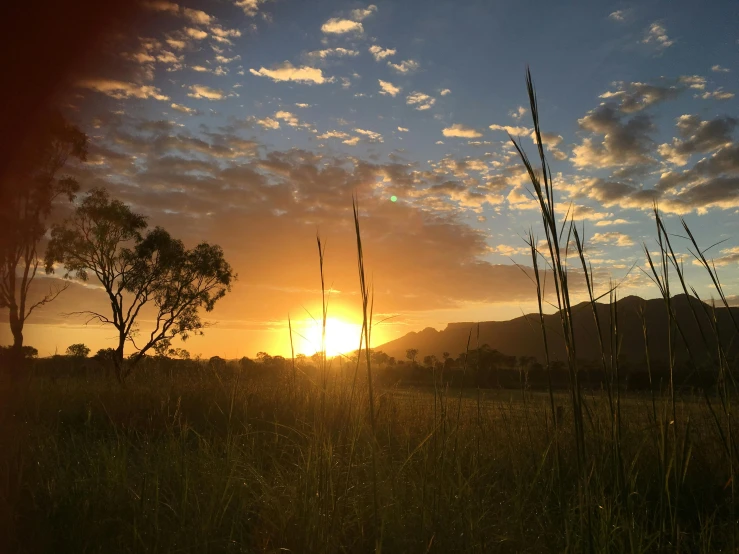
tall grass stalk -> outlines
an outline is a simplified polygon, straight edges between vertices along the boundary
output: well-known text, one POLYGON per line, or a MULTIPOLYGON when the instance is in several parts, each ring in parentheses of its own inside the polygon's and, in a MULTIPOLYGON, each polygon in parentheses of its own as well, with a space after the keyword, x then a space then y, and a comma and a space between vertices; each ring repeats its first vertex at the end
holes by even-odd
MULTIPOLYGON (((372 476, 374 524, 376 551, 381 551, 381 526, 379 502, 377 467, 377 431, 375 419, 375 406, 370 344, 372 323, 373 296, 366 280, 359 216, 359 208, 355 197, 352 204, 357 246, 358 269, 362 302, 362 316, 363 320, 362 327, 364 333, 365 355, 367 374, 369 413, 371 430, 372 454, 372 476)), ((361 358, 361 348, 357 355, 361 358)))
POLYGON ((544 229, 549 256, 548 260, 552 273, 558 310, 567 358, 567 365, 570 378, 570 393, 573 415, 575 445, 579 484, 580 511, 582 532, 588 536, 589 551, 593 549, 592 534, 591 509, 589 505, 587 481, 588 477, 583 410, 583 400, 578 371, 578 363, 567 268, 566 254, 573 227, 572 222, 565 216, 561 229, 558 228, 551 171, 546 159, 540 125, 537 99, 530 70, 527 69, 526 79, 529 101, 541 171, 535 169, 520 143, 509 134, 510 140, 517 151, 525 167, 534 191, 534 196, 538 203, 544 229), (566 229, 567 231, 563 251, 561 239, 566 229))
POLYGON ((541 276, 538 263, 540 254, 537 247, 537 240, 530 229, 526 242, 529 247, 531 255, 539 319, 539 327, 541 332, 544 349, 545 361, 545 366, 547 374, 547 384, 553 428, 555 444, 557 481, 560 482, 561 478, 560 470, 561 458, 559 439, 559 422, 555 405, 552 378, 552 370, 549 352, 549 347, 546 327, 544 323, 544 312, 543 308, 544 298, 544 288, 541 281, 541 276))

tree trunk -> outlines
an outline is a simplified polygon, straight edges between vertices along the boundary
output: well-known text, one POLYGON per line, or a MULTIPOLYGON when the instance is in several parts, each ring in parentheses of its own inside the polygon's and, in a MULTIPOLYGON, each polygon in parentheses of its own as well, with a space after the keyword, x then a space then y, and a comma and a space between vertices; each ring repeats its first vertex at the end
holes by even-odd
POLYGON ((14 304, 9 307, 9 321, 14 341, 13 344, 13 349, 18 351, 19 353, 22 351, 23 341, 23 336, 22 332, 23 328, 23 322, 20 318, 18 312, 18 306, 14 304))
POLYGON ((125 377, 123 371, 124 367, 123 352, 123 344, 120 344, 116 350, 113 356, 113 361, 115 373, 117 380, 123 386, 125 377))
POLYGON ((9 361, 9 368, 11 376, 14 380, 21 374, 24 363, 23 346, 23 321, 18 314, 18 305, 12 304, 9 308, 9 321, 13 338, 13 344, 9 361))
POLYGON ((116 377, 120 385, 125 385, 125 381, 128 374, 126 370, 126 362, 124 358, 124 348, 126 340, 126 336, 124 332, 119 330, 119 343, 115 351, 113 358, 116 377))

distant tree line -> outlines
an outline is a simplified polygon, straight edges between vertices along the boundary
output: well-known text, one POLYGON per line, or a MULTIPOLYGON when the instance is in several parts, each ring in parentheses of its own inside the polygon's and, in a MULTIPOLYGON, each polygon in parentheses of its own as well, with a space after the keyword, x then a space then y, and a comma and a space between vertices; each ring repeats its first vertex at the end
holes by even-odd
MULTIPOLYGON (((416 362, 420 352, 416 349, 407 349, 406 360, 397 360, 380 351, 372 351, 371 359, 377 370, 378 379, 385 385, 429 385, 435 382, 453 386, 489 388, 547 390, 550 384, 554 390, 566 390, 569 386, 570 373, 563 361, 553 361, 548 369, 533 356, 515 356, 507 355, 484 344, 480 348, 461 353, 454 357, 447 352, 442 353, 442 360, 433 355, 423 356, 421 364, 416 362)), ((670 371, 666 361, 652 361, 649 372, 645 363, 620 362, 618 369, 618 386, 627 390, 657 390, 669 383, 670 371)), ((713 389, 717 381, 717 373, 709 366, 694 368, 685 362, 677 365, 673 372, 677 387, 713 389)), ((616 383, 616 371, 609 368, 605 371, 600 361, 592 360, 578 360, 578 377, 583 387, 591 390, 606 387, 609 381, 616 383)), ((739 359, 732 359, 730 363, 734 373, 739 372, 739 359)))
MULTIPOLYGON (((416 360, 419 355, 418 349, 408 349, 405 360, 399 360, 379 350, 370 350, 370 358, 378 384, 382 386, 441 386, 489 389, 523 389, 545 392, 551 383, 553 390, 567 390, 569 386, 569 372, 563 362, 554 361, 548 369, 532 356, 509 356, 483 344, 479 349, 459 354, 455 357, 444 351, 440 360, 434 355, 423 356, 420 364, 416 360)), ((183 348, 160 348, 152 354, 139 357, 139 365, 144 372, 161 373, 174 377, 180 372, 194 371, 219 372, 227 371, 238 372, 251 379, 277 379, 289 382, 297 380, 317 382, 321 374, 323 360, 320 352, 310 356, 298 354, 294 359, 259 351, 254 358, 245 357, 235 360, 227 360, 219 356, 207 358, 193 357, 183 348)), ((66 355, 35 360, 35 366, 38 373, 56 376, 67 374, 96 372, 106 374, 114 372, 116 349, 110 348, 98 350, 94 356, 87 358, 91 350, 83 344, 75 344, 66 349, 66 355)), ((670 377, 669 368, 665 362, 653 362, 649 372, 642 364, 622 363, 619 368, 618 386, 623 390, 630 391, 660 390, 667 386, 670 377)), ((717 375, 708 368, 691 368, 684 365, 675 367, 674 375, 676 386, 688 389, 714 389, 717 375)), ((584 389, 595 390, 605 388, 610 380, 616 385, 614 374, 604 371, 600 362, 580 360, 578 364, 580 382, 584 389)), ((358 356, 357 352, 328 359, 331 372, 353 375, 358 364, 364 364, 364 351, 358 356)), ((27 346, 29 358, 39 353, 27 346)), ((732 360, 734 371, 739 369, 739 360, 732 360)), ((4 347, 0 353, 7 352, 10 347, 4 347)))

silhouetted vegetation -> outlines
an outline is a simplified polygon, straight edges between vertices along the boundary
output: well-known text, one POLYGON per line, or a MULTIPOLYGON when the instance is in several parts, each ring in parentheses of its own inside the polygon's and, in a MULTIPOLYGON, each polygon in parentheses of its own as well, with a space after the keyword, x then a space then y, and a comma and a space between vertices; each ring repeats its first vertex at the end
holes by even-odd
POLYGON ((81 358, 86 358, 90 352, 90 348, 85 345, 81 343, 77 343, 69 346, 66 350, 66 354, 69 356, 81 358))
POLYGON ((85 160, 87 152, 87 136, 75 126, 65 120, 59 112, 54 111, 39 119, 43 125, 29 133, 18 149, 19 153, 3 177, 7 182, 0 183, 0 309, 7 308, 10 327, 13 338, 13 354, 18 362, 22 361, 23 331, 25 322, 35 309, 52 301, 64 290, 64 286, 53 288, 41 298, 28 300, 29 290, 36 276, 39 265, 38 245, 47 230, 46 224, 57 198, 65 197, 71 202, 80 186, 75 179, 60 174, 70 157, 85 160))
POLYGON ((73 216, 62 224, 53 226, 45 260, 47 273, 53 273, 55 264, 61 264, 65 270, 64 278, 76 278, 86 282, 92 275, 102 285, 109 299, 112 313, 107 314, 91 311, 80 312, 76 315, 86 316, 88 322, 93 321, 112 326, 117 333, 117 346, 112 357, 116 377, 122 383, 147 352, 159 346, 159 352, 167 351, 173 338, 185 340, 192 334, 202 334, 205 324, 200 317, 200 310, 211 311, 215 305, 229 290, 236 276, 217 245, 202 243, 188 250, 182 242, 173 238, 160 226, 143 234, 147 226, 145 217, 132 211, 128 205, 111 198, 105 190, 95 189, 86 195, 76 208, 73 216), (154 307, 154 323, 142 338, 136 337, 141 309, 148 305, 154 307), (129 342, 136 351, 129 359, 124 359, 124 347, 129 342))

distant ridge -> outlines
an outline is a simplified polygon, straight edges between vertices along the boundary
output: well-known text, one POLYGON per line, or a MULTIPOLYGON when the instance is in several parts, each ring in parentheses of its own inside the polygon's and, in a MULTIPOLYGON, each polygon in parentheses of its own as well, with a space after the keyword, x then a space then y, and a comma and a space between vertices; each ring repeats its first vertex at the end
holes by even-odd
MULTIPOLYGON (((667 312, 662 298, 646 300, 636 296, 629 296, 617 301, 618 326, 621 344, 620 359, 631 362, 643 362, 645 358, 643 327, 639 310, 644 310, 648 334, 650 358, 666 362, 668 353, 667 312)), ((400 360, 405 360, 407 348, 418 349, 418 360, 427 355, 434 355, 441 360, 442 352, 449 352, 453 358, 464 352, 471 331, 470 350, 477 346, 477 322, 455 322, 440 331, 430 327, 418 332, 412 332, 374 348, 400 360)), ((535 356, 540 362, 545 359, 538 314, 530 314, 506 321, 479 322, 479 342, 508 355, 523 356, 535 356)), ((692 353, 700 361, 709 355, 700 333, 701 329, 708 338, 709 349, 715 350, 715 342, 707 313, 712 313, 712 308, 693 297, 682 294, 671 298, 672 305, 692 353), (689 304, 692 303, 698 316, 698 325, 689 304)), ((573 307, 573 313, 577 355, 579 359, 591 360, 600 359, 600 349, 592 309, 589 302, 583 302, 573 307)), ((566 353, 562 337, 559 313, 544 316, 550 354, 552 360, 566 360, 566 353)), ((716 316, 722 344, 737 355, 739 338, 728 309, 716 307, 716 316)), ((610 340, 606 331, 609 327, 610 309, 608 304, 597 303, 606 352, 610 354, 610 340)), ((688 358, 687 350, 676 332, 673 336, 677 360, 683 361, 688 358)), ((733 306, 730 310, 739 323, 739 308, 733 306)))

